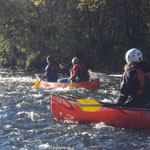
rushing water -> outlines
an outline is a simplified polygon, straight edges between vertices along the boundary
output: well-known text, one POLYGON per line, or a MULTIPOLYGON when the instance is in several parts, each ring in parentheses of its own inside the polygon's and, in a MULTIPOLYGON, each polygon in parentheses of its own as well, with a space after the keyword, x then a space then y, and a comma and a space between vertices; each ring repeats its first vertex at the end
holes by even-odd
MULTIPOLYGON (((34 75, 20 71, 16 71, 8 70, 1 69, 0 78, 0 150, 95 150, 99 149, 100 150, 150 150, 150 131, 131 130, 131 129, 116 128, 109 126, 104 125, 103 123, 92 125, 69 124, 61 123, 54 120, 50 110, 50 94, 53 92, 57 92, 63 89, 55 89, 33 88, 35 81, 34 75)), ((73 93, 69 91, 68 94, 80 94, 83 96, 87 97, 100 99, 106 101, 113 101, 117 98, 118 94, 118 83, 102 83, 99 90, 94 92, 82 90, 80 89, 73 93)))

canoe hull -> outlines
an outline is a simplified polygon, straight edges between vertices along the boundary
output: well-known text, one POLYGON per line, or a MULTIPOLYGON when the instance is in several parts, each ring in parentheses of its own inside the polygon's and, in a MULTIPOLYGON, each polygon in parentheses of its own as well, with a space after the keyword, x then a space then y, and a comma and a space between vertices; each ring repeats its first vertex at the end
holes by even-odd
MULTIPOLYGON (((90 81, 77 83, 72 83, 72 86, 76 88, 83 88, 87 90, 98 90, 100 85, 99 80, 97 79, 95 79, 90 81)), ((40 81, 40 87, 53 88, 65 88, 69 87, 69 83, 61 83, 53 82, 49 82, 42 80, 37 76, 36 75, 36 79, 39 83, 40 81)))
POLYGON ((94 78, 98 78, 100 81, 101 82, 119 82, 121 78, 122 75, 120 74, 117 75, 113 74, 109 74, 98 72, 94 72, 90 70, 88 70, 90 77, 91 78, 96 79, 94 78))
POLYGON ((72 100, 58 96, 57 96, 53 94, 51 96, 51 111, 53 116, 56 120, 72 122, 72 123, 87 124, 93 124, 102 122, 110 126, 127 128, 144 129, 150 129, 150 110, 145 110, 133 109, 135 110, 124 108, 125 109, 120 109, 120 107, 116 108, 112 107, 107 107, 103 106, 99 111, 95 112, 86 112, 81 110, 76 100, 72 100))

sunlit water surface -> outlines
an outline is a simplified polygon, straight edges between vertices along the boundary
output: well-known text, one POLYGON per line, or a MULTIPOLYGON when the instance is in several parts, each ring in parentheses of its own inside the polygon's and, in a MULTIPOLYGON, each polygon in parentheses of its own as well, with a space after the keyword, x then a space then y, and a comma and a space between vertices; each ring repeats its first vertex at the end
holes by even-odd
MULTIPOLYGON (((109 126, 104 125, 103 123, 92 125, 69 124, 57 122, 53 119, 50 108, 50 94, 53 92, 63 91, 63 92, 67 93, 67 89, 55 89, 33 88, 35 81, 34 74, 29 73, 25 73, 21 71, 17 71, 7 70, 1 69, 0 78, 0 150, 56 150, 98 150, 96 149, 103 150, 150 150, 150 131, 142 131, 130 129, 116 128, 109 126)), ((106 83, 101 83, 101 88, 97 91, 93 92, 80 89, 75 92, 68 92, 68 94, 76 95, 80 96, 80 93, 84 97, 88 97, 103 100, 101 101, 114 102, 118 95, 118 82, 114 83, 108 83, 104 82, 106 83)))

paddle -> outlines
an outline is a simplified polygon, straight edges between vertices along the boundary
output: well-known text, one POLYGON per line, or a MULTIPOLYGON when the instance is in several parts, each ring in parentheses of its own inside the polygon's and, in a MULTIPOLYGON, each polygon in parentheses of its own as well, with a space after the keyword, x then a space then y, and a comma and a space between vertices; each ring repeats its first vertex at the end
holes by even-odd
MULTIPOLYGON (((69 77, 69 81, 68 79, 69 83, 69 90, 74 90, 75 88, 74 86, 73 88, 72 81, 69 77)), ((70 69, 70 78, 72 75, 72 69, 70 69)))
POLYGON ((40 84, 41 80, 45 77, 42 76, 40 80, 38 82, 37 80, 33 87, 35 88, 39 88, 40 86, 40 84))
POLYGON ((69 83, 69 90, 74 90, 75 88, 72 84, 72 80, 70 80, 69 83))
POLYGON ((41 80, 39 81, 37 81, 34 85, 33 87, 36 88, 34 87, 39 88, 40 86, 40 84, 41 80))
POLYGON ((82 111, 91 112, 96 112, 100 110, 101 110, 101 109, 103 105, 95 100, 91 99, 78 99, 77 101, 82 111))

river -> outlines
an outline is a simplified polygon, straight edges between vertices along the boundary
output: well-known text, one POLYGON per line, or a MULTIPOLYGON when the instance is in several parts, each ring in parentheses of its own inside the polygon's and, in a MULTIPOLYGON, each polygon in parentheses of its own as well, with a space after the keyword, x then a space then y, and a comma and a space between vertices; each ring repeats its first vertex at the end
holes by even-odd
MULTIPOLYGON (((35 81, 34 74, 30 73, 25 73, 22 71, 17 70, 17 71, 1 69, 0 76, 0 150, 150 150, 150 131, 134 130, 132 129, 116 128, 106 125, 102 123, 89 125, 71 124, 62 123, 55 121, 51 113, 50 106, 50 94, 53 92, 64 91, 64 89, 55 89, 33 88, 35 81)), ((81 89, 77 90, 76 93, 84 95, 101 99, 105 101, 113 101, 117 98, 118 94, 118 83, 109 83, 103 82, 99 90, 94 92, 88 91, 81 89)))

